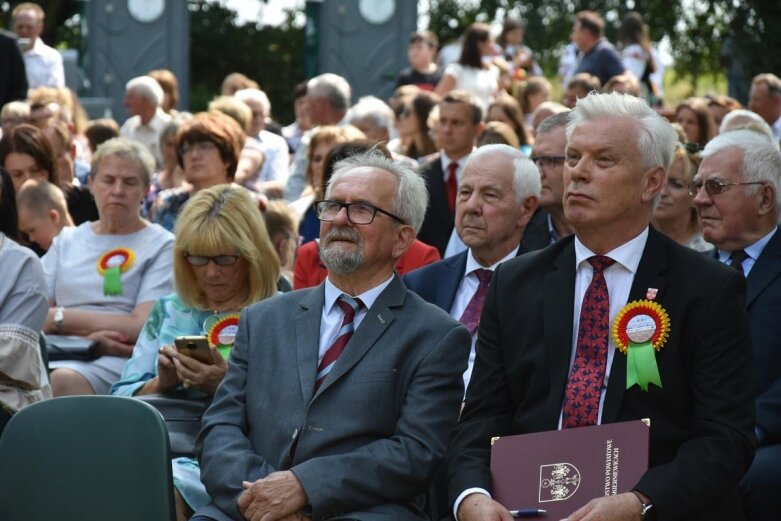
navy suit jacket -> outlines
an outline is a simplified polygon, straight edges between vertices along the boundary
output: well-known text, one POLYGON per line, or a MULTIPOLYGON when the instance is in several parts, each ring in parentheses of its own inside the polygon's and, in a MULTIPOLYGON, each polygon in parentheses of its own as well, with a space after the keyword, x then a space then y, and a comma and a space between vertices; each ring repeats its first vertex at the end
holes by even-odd
MULTIPOLYGON (((455 299, 457 291, 463 277, 467 259, 468 249, 458 254, 415 270, 404 275, 402 279, 406 286, 426 301, 439 307, 449 313, 455 299)), ((528 251, 522 244, 516 254, 520 255, 528 251)))
POLYGON ((764 432, 766 442, 781 442, 781 227, 779 227, 762 252, 747 277, 747 308, 753 345, 756 393, 756 422, 764 432))

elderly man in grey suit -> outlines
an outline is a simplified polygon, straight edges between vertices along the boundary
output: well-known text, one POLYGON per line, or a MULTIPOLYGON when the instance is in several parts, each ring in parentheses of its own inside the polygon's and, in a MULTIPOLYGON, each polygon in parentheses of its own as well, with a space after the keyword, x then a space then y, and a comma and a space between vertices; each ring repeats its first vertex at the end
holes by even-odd
POLYGON ((315 206, 321 222, 321 257, 330 274, 319 287, 282 295, 252 306, 243 312, 227 375, 204 418, 196 449, 201 465, 201 477, 214 503, 198 511, 193 519, 274 521, 303 519, 412 520, 426 519, 422 511, 423 497, 443 458, 451 430, 458 418, 470 338, 468 331, 446 313, 409 292, 394 273, 395 262, 408 250, 424 217, 428 197, 422 179, 407 168, 370 152, 339 162, 326 190, 326 199, 315 206))

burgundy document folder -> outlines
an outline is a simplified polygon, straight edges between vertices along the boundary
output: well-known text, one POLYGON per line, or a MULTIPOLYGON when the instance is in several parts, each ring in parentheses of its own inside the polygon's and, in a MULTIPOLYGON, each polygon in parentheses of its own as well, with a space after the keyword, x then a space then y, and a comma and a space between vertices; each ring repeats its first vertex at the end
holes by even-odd
POLYGON ((595 498, 631 491, 648 468, 650 420, 638 420, 626 422, 495 438, 492 440, 491 461, 492 497, 510 510, 525 509, 545 509, 550 519, 562 519, 595 498))

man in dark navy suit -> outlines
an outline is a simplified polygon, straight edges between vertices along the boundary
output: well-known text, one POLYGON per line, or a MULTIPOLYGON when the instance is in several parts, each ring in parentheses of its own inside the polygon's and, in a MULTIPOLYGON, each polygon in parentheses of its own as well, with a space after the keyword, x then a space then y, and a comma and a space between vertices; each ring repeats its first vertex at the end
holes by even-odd
POLYGON ((17 45, 16 39, 11 36, 13 33, 0 30, 0 71, 3 71, 0 75, 0 107, 11 101, 25 99, 28 87, 24 62, 20 51, 17 45))
POLYGON ((735 268, 746 276, 747 290, 747 308, 753 346, 754 360, 756 432, 759 444, 754 460, 742 484, 744 507, 749 521, 772 519, 778 516, 779 509, 777 496, 781 490, 781 476, 777 471, 781 456, 781 320, 781 235, 778 224, 780 214, 781 151, 763 136, 748 130, 728 131, 709 142, 702 154, 704 159, 692 185, 692 192, 696 191, 695 203, 702 225, 704 238, 716 247, 714 254, 718 260, 735 268))
POLYGON ((468 368, 464 374, 465 389, 468 384, 474 362, 476 333, 482 306, 493 271, 500 263, 526 251, 520 244, 524 229, 535 212, 540 191, 540 177, 533 163, 519 151, 506 145, 485 145, 472 153, 464 168, 459 187, 456 205, 455 227, 459 237, 468 247, 464 252, 406 274, 403 279, 407 287, 429 302, 438 306, 465 325, 473 336, 468 368))

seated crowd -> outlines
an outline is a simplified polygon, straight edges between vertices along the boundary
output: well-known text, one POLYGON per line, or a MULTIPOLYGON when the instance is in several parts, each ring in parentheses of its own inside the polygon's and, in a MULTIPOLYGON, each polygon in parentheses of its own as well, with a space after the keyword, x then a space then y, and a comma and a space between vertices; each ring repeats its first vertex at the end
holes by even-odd
POLYGON ((295 121, 284 128, 274 121, 270 100, 255 81, 239 73, 229 75, 205 112, 177 111, 178 86, 171 71, 155 70, 127 82, 124 101, 130 118, 121 125, 109 118, 88 121, 77 97, 60 85, 32 85, 24 100, 8 101, 0 113, 0 432, 22 408, 53 396, 106 394, 139 398, 162 411, 178 407, 193 414, 190 432, 170 432, 178 519, 202 520, 405 519, 511 520, 510 507, 493 499, 489 465, 491 437, 651 418, 650 468, 628 492, 583 502, 569 520, 772 519, 781 482, 774 465, 781 460, 781 330, 777 316, 781 294, 781 79, 762 73, 753 80, 747 109, 730 97, 691 98, 665 108, 655 55, 637 12, 623 19, 620 52, 604 38, 605 21, 588 10, 575 16, 571 43, 582 58, 562 72, 561 104, 523 39, 524 23, 509 18, 496 41, 488 25, 474 24, 464 34, 460 54, 437 63, 438 39, 428 31, 414 33, 409 40, 409 68, 401 72, 391 100, 365 96, 353 104, 348 80, 333 73, 320 74, 296 87, 295 121), (626 357, 612 329, 629 301, 654 300, 668 315, 669 333, 654 354, 660 380, 644 389, 627 382, 626 357), (92 347, 86 358, 45 361, 43 347, 64 336, 84 337, 92 347))

